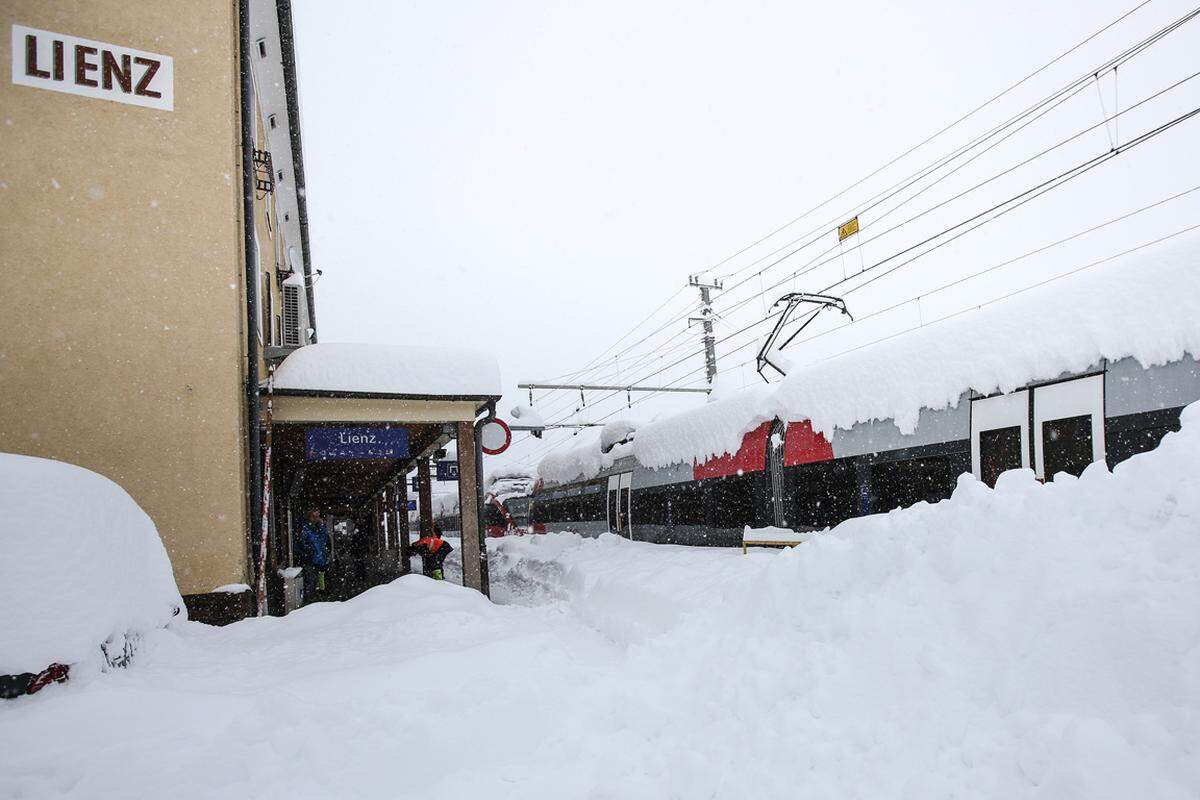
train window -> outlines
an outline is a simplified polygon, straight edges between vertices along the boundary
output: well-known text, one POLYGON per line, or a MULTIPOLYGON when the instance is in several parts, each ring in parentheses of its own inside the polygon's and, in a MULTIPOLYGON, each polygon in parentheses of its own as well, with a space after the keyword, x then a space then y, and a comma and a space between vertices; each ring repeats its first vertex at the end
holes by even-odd
POLYGON ((1072 417, 1042 422, 1042 432, 1044 474, 1047 480, 1052 480, 1057 473, 1064 472, 1078 476, 1093 460, 1092 425, 1091 414, 1072 417))
POLYGON ((794 523, 797 527, 819 529, 835 525, 858 514, 859 489, 854 468, 849 464, 832 462, 801 466, 796 473, 794 501, 794 523))
POLYGON ((1076 474, 1093 461, 1105 461, 1105 420, 1104 375, 1096 374, 1033 388, 1034 467, 1038 478, 1051 479, 1056 472, 1065 471, 1076 474))
POLYGON ((921 459, 913 459, 875 464, 870 467, 870 480, 873 509, 881 512, 900 507, 907 507, 921 501, 933 503, 948 498, 954 489, 957 475, 956 465, 951 457, 933 457, 921 459))
POLYGON ((983 398, 976 398, 971 401, 971 431, 972 471, 976 478, 993 485, 998 474, 1008 469, 1030 467, 1030 407, 1032 396, 1030 390, 1024 389, 1012 393, 983 398), (990 440, 991 450, 991 467, 984 467, 986 440, 990 440), (1016 429, 1015 449, 1009 437, 1013 435, 1012 428, 1016 429), (1002 434, 988 433, 995 431, 1006 431, 1002 434))
POLYGON ((992 430, 979 432, 979 448, 980 478, 990 487, 994 487, 999 475, 1004 471, 1020 468, 1022 464, 1021 439, 1021 426, 1011 426, 992 430))
POLYGON ((530 502, 528 498, 511 498, 503 503, 516 524, 521 525, 528 524, 529 518, 530 502))
POLYGON ((1106 454, 1110 468, 1136 454, 1155 449, 1166 434, 1180 429, 1180 409, 1172 409, 1159 412, 1144 425, 1130 426, 1129 422, 1137 417, 1128 417, 1121 421, 1111 418, 1106 421, 1106 454))
POLYGON ((599 492, 595 492, 586 494, 581 497, 581 506, 580 517, 582 521, 605 521, 604 493, 599 492))
POLYGON ((576 522, 582 519, 580 511, 581 505, 581 498, 576 497, 567 498, 563 501, 564 509, 563 508, 564 517, 567 521, 576 522))
POLYGON ((704 497, 702 485, 698 483, 690 483, 681 485, 669 493, 669 505, 670 524, 678 526, 692 526, 704 524, 704 497))
POLYGON ((659 525, 666 525, 667 508, 666 493, 659 491, 649 491, 641 490, 633 497, 633 516, 636 524, 659 525))
POLYGON ((494 504, 489 502, 483 505, 483 524, 488 527, 506 526, 506 520, 498 507, 494 504))
POLYGON ((709 500, 713 513, 713 526, 719 528, 737 528, 755 524, 753 483, 754 475, 745 475, 717 479, 709 485, 709 500))

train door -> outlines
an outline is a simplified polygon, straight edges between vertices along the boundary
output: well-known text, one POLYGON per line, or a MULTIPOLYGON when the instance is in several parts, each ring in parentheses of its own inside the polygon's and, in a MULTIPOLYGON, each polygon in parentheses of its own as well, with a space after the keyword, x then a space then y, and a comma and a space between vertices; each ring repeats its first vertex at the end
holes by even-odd
POLYGON ((1000 473, 1008 470, 1030 466, 1029 449, 1029 390, 1022 390, 1009 394, 971 400, 971 452, 972 470, 975 477, 993 487, 1000 473))
POLYGON ((633 538, 632 531, 632 509, 631 486, 632 472, 626 472, 619 475, 620 513, 620 521, 624 535, 631 539, 633 538))
POLYGON ((627 472, 608 477, 607 512, 609 531, 624 536, 631 537, 631 483, 632 473, 627 472))
POLYGON ((607 518, 609 531, 618 534, 621 532, 621 520, 619 511, 620 503, 620 481, 618 475, 613 475, 608 477, 607 506, 607 518))
POLYGON ((1033 388, 1034 461, 1037 477, 1044 480, 1053 480, 1054 475, 1063 472, 1078 476, 1092 462, 1105 460, 1104 403, 1104 375, 1094 375, 1033 388))
POLYGON ((784 461, 784 444, 786 432, 786 425, 777 419, 773 425, 767 444, 767 462, 769 477, 770 505, 772 524, 777 527, 786 527, 787 523, 785 510, 784 481, 783 473, 784 461))

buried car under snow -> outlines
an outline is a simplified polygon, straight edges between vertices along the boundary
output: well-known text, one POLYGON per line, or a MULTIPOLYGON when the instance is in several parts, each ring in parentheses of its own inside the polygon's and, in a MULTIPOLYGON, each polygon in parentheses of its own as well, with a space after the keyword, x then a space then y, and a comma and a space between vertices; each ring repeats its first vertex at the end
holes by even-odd
POLYGON ((0 533, 4 558, 0 560, 0 696, 9 698, 36 691, 51 682, 65 680, 72 669, 104 669, 125 665, 134 654, 140 635, 183 615, 183 606, 165 549, 150 518, 124 490, 109 479, 84 468, 52 460, 0 453, 0 507, 4 512, 0 533))

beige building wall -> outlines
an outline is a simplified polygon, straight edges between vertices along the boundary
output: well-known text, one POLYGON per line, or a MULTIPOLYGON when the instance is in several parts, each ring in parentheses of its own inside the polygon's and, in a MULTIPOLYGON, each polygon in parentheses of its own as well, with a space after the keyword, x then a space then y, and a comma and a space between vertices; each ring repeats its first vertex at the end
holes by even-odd
POLYGON ((4 72, 0 95, 0 450, 59 459, 92 469, 120 483, 153 518, 166 545, 183 594, 207 592, 224 583, 247 581, 243 368, 245 360, 236 4, 230 2, 148 3, 119 0, 8 0, 0 5, 0 62, 4 72), (13 23, 164 54, 174 58, 174 111, 165 111, 13 85, 10 47, 13 23))

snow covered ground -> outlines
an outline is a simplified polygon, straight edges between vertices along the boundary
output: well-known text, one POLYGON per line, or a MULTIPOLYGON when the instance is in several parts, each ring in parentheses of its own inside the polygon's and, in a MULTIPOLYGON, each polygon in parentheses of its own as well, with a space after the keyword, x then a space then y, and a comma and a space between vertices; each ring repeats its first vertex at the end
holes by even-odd
POLYGON ((497 605, 459 586, 409 576, 346 603, 317 604, 283 619, 250 620, 221 630, 184 622, 150 635, 132 668, 88 677, 0 706, 0 796, 56 797, 816 798, 1196 798, 1200 788, 1200 406, 1156 452, 1042 487, 1025 471, 1005 474, 994 492, 966 477, 951 501, 855 520, 787 551, 695 549, 561 535, 493 540, 491 565, 497 605))

